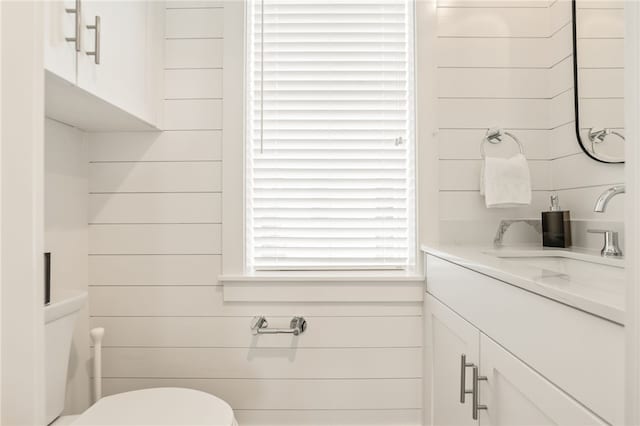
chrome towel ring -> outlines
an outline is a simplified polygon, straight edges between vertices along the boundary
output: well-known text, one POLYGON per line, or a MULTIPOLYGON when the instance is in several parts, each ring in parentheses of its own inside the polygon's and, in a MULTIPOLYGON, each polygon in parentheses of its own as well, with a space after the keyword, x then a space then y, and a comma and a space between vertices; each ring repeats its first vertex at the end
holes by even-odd
POLYGON ((485 143, 488 142, 492 144, 497 144, 502 142, 504 136, 510 137, 518 146, 520 153, 524 155, 524 148, 521 142, 515 135, 500 128, 489 128, 486 133, 481 143, 480 150, 482 159, 486 158, 485 157, 485 143))

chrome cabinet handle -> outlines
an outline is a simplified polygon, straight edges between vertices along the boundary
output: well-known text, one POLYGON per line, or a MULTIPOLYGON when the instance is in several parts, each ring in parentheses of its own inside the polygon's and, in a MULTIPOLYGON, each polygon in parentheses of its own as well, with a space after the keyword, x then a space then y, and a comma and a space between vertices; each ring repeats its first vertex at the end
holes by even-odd
POLYGON ((100 43, 101 21, 100 16, 95 16, 95 21, 94 25, 87 25, 86 28, 90 30, 95 30, 94 41, 95 45, 94 46, 94 51, 86 51, 86 55, 90 56, 94 56, 94 60, 95 64, 100 64, 100 43))
POLYGON ((478 367, 474 365, 473 368, 472 398, 472 416, 473 420, 478 420, 478 410, 487 410, 487 406, 479 404, 479 394, 478 390, 479 386, 479 381, 486 381, 489 379, 485 376, 478 376, 478 367))
POLYGON ((75 50, 80 53, 81 49, 81 35, 82 31, 81 24, 81 0, 75 0, 75 8, 65 8, 65 12, 69 14, 75 14, 75 37, 67 37, 64 39, 68 42, 75 42, 75 50))
POLYGON ((472 393, 472 390, 466 390, 466 368, 470 367, 474 367, 474 363, 466 363, 466 354, 462 354, 460 364, 460 377, 461 375, 460 384, 460 403, 465 404, 465 398, 466 394, 472 393))

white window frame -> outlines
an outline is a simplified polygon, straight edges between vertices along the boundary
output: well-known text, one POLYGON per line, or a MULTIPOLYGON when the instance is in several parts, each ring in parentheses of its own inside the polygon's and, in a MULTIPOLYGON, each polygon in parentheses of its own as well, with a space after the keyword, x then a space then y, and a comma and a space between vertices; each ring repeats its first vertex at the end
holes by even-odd
MULTIPOLYGON (((417 107, 417 59, 416 49, 417 41, 417 0, 408 0, 411 11, 410 23, 412 30, 408 53, 408 68, 411 72, 409 78, 411 87, 408 93, 409 101, 410 124, 408 128, 410 142, 407 142, 407 153, 408 163, 411 168, 408 172, 410 177, 410 184, 407 188, 409 203, 407 210, 407 221, 409 225, 409 230, 407 264, 405 268, 389 268, 382 265, 378 267, 315 267, 265 268, 257 270, 250 268, 251 249, 250 244, 251 229, 249 209, 251 205, 251 194, 248 190, 251 177, 250 159, 248 145, 252 142, 249 134, 251 130, 248 124, 249 118, 248 102, 250 102, 249 89, 249 65, 246 59, 251 51, 248 45, 251 41, 248 30, 249 14, 252 0, 248 0, 243 6, 244 18, 244 32, 243 36, 245 52, 242 59, 244 72, 243 86, 244 100, 243 128, 244 132, 243 157, 243 206, 243 266, 244 272, 253 274, 258 271, 277 270, 293 271, 352 270, 367 270, 400 269, 404 272, 415 272, 419 263, 417 241, 419 234, 417 214, 418 208, 418 173, 417 166, 418 162, 417 118, 418 114, 417 107)), ((225 48, 225 57, 229 51, 225 48)))

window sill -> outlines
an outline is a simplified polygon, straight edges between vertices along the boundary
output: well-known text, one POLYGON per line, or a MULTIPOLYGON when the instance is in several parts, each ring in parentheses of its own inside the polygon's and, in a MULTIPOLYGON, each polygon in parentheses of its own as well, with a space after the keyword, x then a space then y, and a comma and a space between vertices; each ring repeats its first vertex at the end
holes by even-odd
POLYGON ((404 271, 325 271, 293 272, 275 271, 243 275, 224 275, 219 277, 219 282, 223 285, 224 301, 229 302, 289 302, 328 303, 345 302, 358 303, 365 302, 372 303, 395 302, 422 302, 424 290, 424 276, 404 271))

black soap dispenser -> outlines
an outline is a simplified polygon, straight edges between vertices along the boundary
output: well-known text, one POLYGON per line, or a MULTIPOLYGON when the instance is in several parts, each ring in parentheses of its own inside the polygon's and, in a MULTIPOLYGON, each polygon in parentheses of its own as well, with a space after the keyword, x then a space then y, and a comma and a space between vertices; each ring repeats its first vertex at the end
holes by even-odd
POLYGON ((571 231, 570 214, 569 210, 561 210, 558 195, 551 195, 551 202, 550 211, 542 212, 543 246, 547 247, 566 248, 572 245, 571 231))

